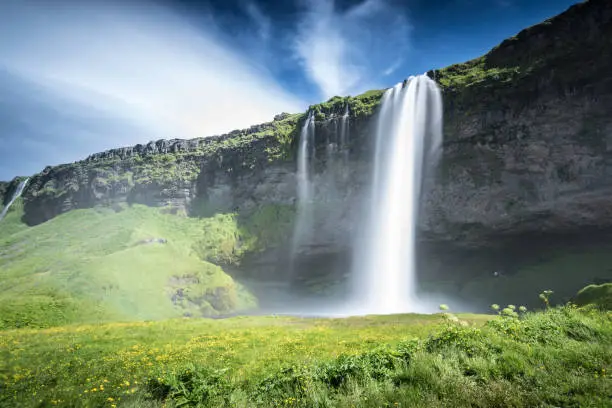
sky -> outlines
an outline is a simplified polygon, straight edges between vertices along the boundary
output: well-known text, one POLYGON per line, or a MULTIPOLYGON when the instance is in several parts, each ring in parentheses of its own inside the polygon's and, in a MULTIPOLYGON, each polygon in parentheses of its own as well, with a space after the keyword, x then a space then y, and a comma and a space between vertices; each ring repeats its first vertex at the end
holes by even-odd
POLYGON ((370 89, 389 87, 409 76, 476 58, 520 30, 566 10, 575 0, 227 0, 0 0, 0 181, 41 171, 45 166, 77 161, 95 152, 159 139, 206 137, 272 120, 276 113, 305 111, 308 106, 336 95, 355 95, 370 89))

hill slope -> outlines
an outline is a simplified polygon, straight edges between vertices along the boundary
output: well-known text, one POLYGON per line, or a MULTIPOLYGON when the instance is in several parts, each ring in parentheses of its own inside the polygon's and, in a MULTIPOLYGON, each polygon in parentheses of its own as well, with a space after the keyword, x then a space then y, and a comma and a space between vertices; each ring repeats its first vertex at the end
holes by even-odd
POLYGON ((210 256, 231 255, 238 232, 237 221, 230 215, 206 219, 190 218, 164 213, 158 209, 137 205, 118 209, 102 208, 75 210, 40 225, 28 228, 19 221, 22 205, 17 205, 7 216, 0 231, 0 327, 46 326, 75 322, 160 319, 185 315, 212 315, 231 312, 255 306, 255 299, 218 266, 204 260, 210 256))

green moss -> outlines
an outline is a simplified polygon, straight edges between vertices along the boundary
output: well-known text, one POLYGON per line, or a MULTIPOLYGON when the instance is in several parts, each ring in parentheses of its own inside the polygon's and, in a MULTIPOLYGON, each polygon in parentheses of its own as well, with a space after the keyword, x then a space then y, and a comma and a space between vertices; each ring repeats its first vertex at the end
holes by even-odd
POLYGON ((262 205, 249 214, 241 216, 241 223, 242 227, 247 233, 249 238, 247 242, 249 250, 254 251, 262 250, 272 246, 277 245, 285 239, 291 232, 295 215, 295 207, 291 205, 280 205, 262 205))
POLYGON ((511 82, 517 77, 520 72, 520 67, 515 67, 505 68, 488 66, 486 56, 485 56, 463 63, 457 64, 435 71, 434 76, 437 81, 445 91, 449 91, 458 92, 465 88, 477 85, 481 87, 488 84, 511 82))
POLYGON ((371 90, 358 96, 349 98, 348 102, 350 111, 352 116, 357 118, 362 117, 367 117, 373 115, 380 102, 383 94, 386 90, 371 90))
POLYGON ((605 310, 612 310, 612 282, 599 285, 589 285, 579 291, 574 299, 574 303, 580 306, 592 305, 605 310))
POLYGON ((316 121, 321 121, 325 120, 331 116, 336 116, 343 115, 348 104, 350 116, 356 118, 372 116, 380 102, 382 95, 385 90, 371 90, 359 95, 343 97, 336 96, 331 98, 327 101, 322 103, 310 106, 308 110, 314 112, 316 121))
POLYGON ((237 263, 245 251, 248 250, 248 245, 243 244, 246 238, 245 232, 239 228, 236 214, 231 213, 227 214, 217 214, 210 218, 201 219, 201 224, 203 231, 203 236, 194 245, 195 252, 203 259, 214 263, 231 264, 237 263))
POLYGON ((264 205, 244 214, 232 213, 216 214, 209 218, 202 219, 201 223, 204 233, 201 239, 194 243, 194 250, 200 258, 218 264, 239 264, 241 259, 247 252, 260 251, 280 243, 290 234, 295 213, 294 207, 290 205, 264 205))

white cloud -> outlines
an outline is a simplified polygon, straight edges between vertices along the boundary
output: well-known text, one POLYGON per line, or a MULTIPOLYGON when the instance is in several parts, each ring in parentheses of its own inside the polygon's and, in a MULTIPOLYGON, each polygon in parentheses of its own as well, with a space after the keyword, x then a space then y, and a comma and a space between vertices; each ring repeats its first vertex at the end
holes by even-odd
POLYGON ((337 10, 333 0, 312 0, 305 4, 306 8, 301 18, 295 43, 295 52, 302 62, 307 75, 319 88, 324 98, 362 91, 376 86, 379 76, 387 71, 391 73, 399 67, 400 63, 390 71, 394 64, 408 51, 410 26, 401 10, 395 8, 383 0, 366 0, 346 10, 337 10))
MULTIPOLYGON (((212 135, 270 120, 274 114, 284 111, 301 111, 306 104, 281 88, 268 74, 252 65, 249 60, 219 41, 219 33, 207 32, 165 9, 144 3, 112 2, 55 2, 51 4, 29 0, 5 0, 0 7, 0 64, 15 74, 44 86, 58 97, 76 102, 82 116, 89 111, 103 111, 109 117, 137 123, 155 137, 191 137, 212 135)), ((113 132, 107 143, 107 148, 144 141, 129 134, 117 135, 113 132)), ((260 35, 267 35, 265 17, 253 7, 250 11, 260 23, 260 35)))
POLYGON ((403 59, 398 59, 390 65, 383 71, 383 75, 386 76, 388 76, 395 72, 401 65, 403 61, 401 60, 403 59))

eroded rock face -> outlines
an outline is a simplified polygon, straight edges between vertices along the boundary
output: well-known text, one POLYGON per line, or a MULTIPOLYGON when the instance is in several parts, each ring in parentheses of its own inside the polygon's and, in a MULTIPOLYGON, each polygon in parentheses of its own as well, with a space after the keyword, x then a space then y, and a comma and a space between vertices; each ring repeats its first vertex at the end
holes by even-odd
POLYGON ((553 230, 568 230, 593 225, 608 226, 612 225, 612 200, 610 202, 612 165, 609 145, 612 134, 612 124, 604 119, 606 112, 612 112, 612 93, 596 97, 582 94, 569 97, 541 98, 535 105, 525 105, 521 111, 500 112, 498 120, 493 121, 481 120, 475 125, 451 136, 446 144, 440 179, 426 197, 422 220, 422 228, 428 235, 452 239, 477 240, 484 234, 553 230), (491 139, 483 142, 474 140, 483 133, 490 133, 491 139))

